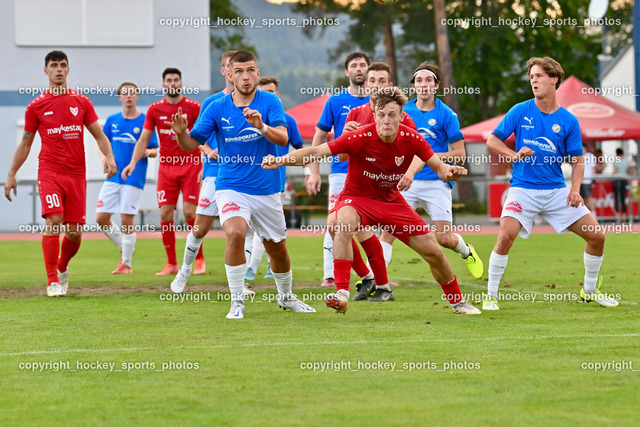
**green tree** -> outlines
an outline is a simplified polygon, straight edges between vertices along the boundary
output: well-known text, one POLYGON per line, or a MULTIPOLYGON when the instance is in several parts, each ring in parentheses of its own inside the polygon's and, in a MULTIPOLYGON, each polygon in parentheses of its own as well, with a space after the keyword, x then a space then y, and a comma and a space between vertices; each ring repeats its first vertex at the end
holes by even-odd
POLYGON ((216 26, 218 18, 225 19, 237 19, 243 17, 239 10, 233 5, 232 0, 210 0, 210 15, 212 23, 211 38, 212 50, 216 50, 222 52, 229 50, 245 50, 256 51, 253 45, 245 41, 245 34, 242 26, 238 25, 220 26, 216 26))

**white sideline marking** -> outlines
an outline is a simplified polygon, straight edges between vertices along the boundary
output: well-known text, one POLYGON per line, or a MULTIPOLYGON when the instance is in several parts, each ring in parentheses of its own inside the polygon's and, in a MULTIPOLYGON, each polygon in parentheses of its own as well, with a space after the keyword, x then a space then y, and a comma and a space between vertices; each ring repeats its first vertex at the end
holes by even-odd
POLYGON ((23 352, 7 353, 0 353, 0 357, 8 357, 32 355, 47 354, 81 353, 85 352, 92 353, 151 351, 158 350, 207 349, 242 348, 317 345, 321 346, 328 345, 378 344, 435 343, 465 342, 474 341, 491 341, 557 339, 590 339, 611 338, 640 337, 640 333, 629 333, 627 334, 576 335, 517 336, 508 336, 488 337, 480 338, 468 337, 456 339, 440 339, 392 340, 374 340, 299 342, 254 343, 240 344, 230 344, 206 346, 147 347, 133 348, 93 349, 36 350, 23 352))

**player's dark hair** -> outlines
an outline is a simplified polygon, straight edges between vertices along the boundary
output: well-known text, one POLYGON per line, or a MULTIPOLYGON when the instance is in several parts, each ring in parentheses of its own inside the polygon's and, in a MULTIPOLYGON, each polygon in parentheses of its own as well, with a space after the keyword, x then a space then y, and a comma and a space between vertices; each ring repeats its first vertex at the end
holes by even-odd
POLYGON ((45 57, 45 66, 48 66, 48 63, 52 61, 59 61, 66 60, 68 65, 69 61, 67 55, 63 52, 61 51, 56 50, 49 52, 45 57))
POLYGON ((563 80, 565 73, 561 66, 557 61, 552 58, 548 57, 531 57, 527 62, 527 74, 530 75, 531 70, 533 66, 537 65, 541 67, 545 73, 551 77, 557 77, 556 89, 558 89, 563 80))
POLYGON ((391 73, 391 68, 388 64, 381 62, 374 62, 369 65, 367 69, 367 73, 371 71, 386 71, 389 75, 390 77, 391 73))
POLYGON ((358 51, 350 53, 345 59, 344 66, 345 70, 349 69, 348 68, 349 63, 355 59, 363 58, 367 64, 368 66, 370 63, 370 59, 365 53, 358 51))
POLYGON ((277 78, 270 76, 264 76, 266 77, 261 77, 258 82, 258 86, 262 86, 274 83, 277 89, 279 86, 279 82, 277 78))
POLYGON ((126 86, 131 86, 135 88, 136 90, 136 94, 138 88, 136 84, 132 82, 128 81, 125 81, 118 86, 117 93, 118 95, 122 95, 122 88, 126 86))
POLYGON ((616 154, 617 156, 624 155, 624 152, 622 148, 617 148, 616 150, 616 154))
POLYGON ((374 102, 374 110, 379 110, 384 108, 388 104, 393 103, 397 103, 400 107, 400 111, 406 103, 408 99, 399 87, 389 87, 380 89, 378 93, 374 102))
POLYGON ((181 72, 179 69, 170 67, 164 70, 162 74, 163 82, 167 74, 177 74, 180 78, 181 80, 181 72))
POLYGON ((252 61, 257 62, 254 54, 248 51, 240 50, 238 51, 237 51, 231 56, 229 61, 230 65, 237 62, 240 63, 248 62, 252 61))
POLYGON ((423 70, 427 70, 433 72, 436 76, 436 83, 440 83, 440 79, 441 71, 438 66, 427 61, 424 61, 414 70, 412 74, 411 83, 414 84, 415 80, 415 75, 418 71, 423 70))
POLYGON ((236 53, 238 51, 233 50, 229 50, 224 52, 221 57, 221 65, 223 68, 226 64, 227 59, 228 59, 236 53))

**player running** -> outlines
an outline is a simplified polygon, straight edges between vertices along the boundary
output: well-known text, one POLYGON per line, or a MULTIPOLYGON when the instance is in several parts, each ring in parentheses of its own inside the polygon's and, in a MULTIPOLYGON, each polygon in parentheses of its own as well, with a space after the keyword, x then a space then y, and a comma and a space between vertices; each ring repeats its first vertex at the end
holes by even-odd
MULTIPOLYGON (((138 212, 146 179, 147 163, 147 158, 156 156, 158 143, 154 132, 151 137, 143 158, 139 162, 133 174, 126 181, 118 174, 106 180, 103 185, 99 194, 96 211, 96 221, 102 228, 104 233, 118 248, 121 252, 120 262, 112 274, 131 274, 132 257, 135 247, 136 235, 133 223, 135 216, 138 212), (122 230, 110 220, 113 213, 119 213, 121 217, 122 230)), ((110 141, 118 169, 121 172, 129 163, 137 140, 140 136, 146 115, 137 109, 138 89, 134 82, 124 82, 119 86, 117 91, 122 107, 122 112, 109 116, 103 128, 104 133, 110 141)))
POLYGON ((255 56, 248 51, 238 51, 229 59, 235 91, 212 103, 191 132, 187 132, 188 124, 181 111, 173 115, 171 125, 183 150, 191 150, 204 143, 215 133, 218 139, 219 161, 218 177, 216 181, 216 200, 220 214, 220 220, 226 233, 225 268, 231 294, 231 308, 226 317, 230 319, 244 319, 243 287, 247 261, 243 250, 248 224, 262 238, 266 251, 271 255, 271 265, 278 292, 278 303, 280 307, 297 312, 316 312, 313 308, 299 300, 291 291, 292 279, 290 260, 286 244, 286 228, 283 209, 279 193, 281 180, 277 171, 264 171, 260 166, 261 159, 269 154, 276 154, 276 145, 284 146, 288 143, 284 111, 281 102, 275 94, 256 90, 257 82, 260 75, 255 56))
MULTIPOLYGON (((418 131, 429 144, 440 159, 448 163, 460 162, 465 156, 464 140, 461 132, 457 114, 435 96, 440 84, 440 68, 428 62, 423 62, 414 71, 411 83, 417 94, 417 98, 406 103, 404 110, 416 123, 418 131)), ((458 253, 465 261, 470 272, 477 280, 483 276, 483 264, 474 247, 466 243, 462 236, 452 231, 452 193, 453 182, 441 180, 435 171, 426 167, 415 175, 413 184, 410 189, 402 193, 409 205, 414 209, 421 205, 432 220, 437 241, 442 246, 458 253)), ((382 232, 381 239, 387 265, 391 262, 394 237, 386 232, 382 232)))
POLYGON ((82 228, 86 221, 86 170, 84 146, 84 127, 86 127, 95 139, 104 157, 104 170, 109 179, 116 173, 117 169, 109 141, 98 124, 98 117, 90 100, 67 86, 67 78, 70 70, 67 55, 61 51, 51 51, 46 55, 44 71, 49 80, 49 88, 26 107, 24 134, 15 152, 5 185, 5 197, 12 202, 11 191, 17 196, 16 174, 28 157, 37 130, 41 139, 41 150, 39 155, 38 182, 43 217, 46 221, 46 229, 42 238, 42 247, 48 283, 46 295, 53 297, 66 295, 68 288, 68 263, 78 251, 81 244, 82 228), (65 235, 60 246, 61 224, 65 224, 65 235))
POLYGON ((508 254, 517 236, 528 239, 536 215, 542 216, 560 234, 570 231, 582 237, 586 242, 584 254, 585 276, 580 295, 585 302, 595 301, 605 307, 617 307, 619 302, 600 292, 603 277, 598 278, 603 259, 605 236, 599 229, 597 221, 585 206, 579 190, 583 178, 584 168, 580 127, 577 118, 557 103, 556 92, 565 74, 560 64, 549 57, 533 57, 528 60, 527 69, 534 98, 513 106, 487 140, 487 145, 490 150, 514 163, 510 188, 502 211, 498 238, 490 257, 489 266, 488 296, 483 302, 483 310, 499 310, 498 297, 498 288, 508 260, 508 254), (568 157, 573 165, 570 190, 566 187, 560 165, 568 157), (515 151, 507 147, 504 143, 513 132, 516 140, 515 151))
MULTIPOLYGON (((136 145, 129 165, 125 167, 121 174, 125 181, 134 171, 137 163, 144 155, 154 129, 158 130, 160 145, 160 152, 157 189, 157 200, 160 210, 162 240, 166 251, 167 262, 161 271, 155 274, 159 276, 177 274, 179 270, 176 257, 174 215, 178 199, 181 191, 183 198, 183 209, 185 220, 189 226, 193 228, 200 187, 199 177, 202 169, 200 151, 195 149, 186 153, 176 144, 176 137, 170 126, 166 123, 180 108, 184 115, 191 129, 199 114, 201 104, 182 95, 182 83, 180 70, 176 68, 168 68, 163 71, 163 89, 166 93, 163 99, 150 105, 147 111, 142 133, 136 145)), ((196 264, 193 274, 205 274, 206 267, 201 248, 196 258, 196 264)))
POLYGON ((399 192, 410 187, 415 173, 423 167, 425 161, 443 180, 454 181, 467 174, 465 168, 444 164, 417 131, 400 124, 402 109, 407 99, 399 88, 394 88, 392 93, 379 93, 376 98, 375 111, 376 124, 366 125, 331 142, 315 147, 304 148, 282 157, 269 157, 263 161, 263 168, 270 169, 290 165, 299 165, 310 160, 345 153, 349 155, 350 163, 345 186, 329 216, 337 217, 337 226, 334 230, 334 269, 336 276, 337 293, 326 296, 327 306, 341 313, 346 313, 349 297, 349 281, 352 259, 351 241, 354 233, 361 227, 377 227, 385 229, 416 251, 428 262, 434 277, 441 286, 455 313, 468 314, 480 314, 479 310, 463 300, 458 283, 449 263, 423 219, 409 206, 399 192))

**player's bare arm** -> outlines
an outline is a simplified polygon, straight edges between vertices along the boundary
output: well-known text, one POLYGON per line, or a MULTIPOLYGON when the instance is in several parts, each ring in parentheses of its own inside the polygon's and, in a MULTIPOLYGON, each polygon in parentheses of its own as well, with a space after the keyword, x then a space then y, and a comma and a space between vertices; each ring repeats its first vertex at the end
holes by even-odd
POLYGON ((440 158, 444 162, 452 164, 460 164, 464 162, 466 153, 464 146, 464 141, 463 139, 451 143, 451 148, 449 151, 442 153, 436 153, 440 158))
POLYGON ((316 147, 306 147, 295 151, 284 156, 277 157, 270 155, 264 158, 262 164, 263 169, 272 170, 282 166, 298 166, 303 165, 321 158, 332 156, 331 151, 326 143, 316 147))
POLYGON ((26 160, 30 152, 31 147, 35 137, 35 133, 24 131, 22 139, 15 152, 13 158, 8 174, 4 189, 5 189, 5 197, 10 201, 12 201, 11 194, 11 190, 13 190, 14 196, 17 196, 17 183, 15 176, 20 168, 26 160))
POLYGON ((350 122, 346 122, 343 128, 343 133, 354 131, 361 127, 361 124, 355 121, 348 121, 350 122))
POLYGON ((445 163, 441 161, 439 157, 434 155, 429 158, 426 163, 431 168, 437 173, 439 178, 444 181, 456 181, 462 177, 467 175, 467 171, 464 167, 456 166, 452 166, 445 163))
POLYGON ((283 126, 272 127, 265 124, 262 120, 261 113, 256 110, 254 110, 247 107, 243 110, 243 114, 248 123, 257 129, 260 130, 266 139, 275 144, 281 146, 286 146, 288 142, 287 128, 283 126))
POLYGON ((527 147, 522 147, 517 153, 513 150, 507 147, 504 142, 497 137, 491 133, 486 143, 489 150, 508 159, 509 159, 513 162, 521 160, 527 157, 533 156, 534 151, 527 147))
POLYGON ((414 179, 415 174, 419 172, 423 168, 426 163, 419 158, 418 156, 414 156, 412 162, 407 171, 400 180, 397 186, 400 191, 407 191, 412 186, 414 179))
POLYGON ((570 158, 570 162, 572 163, 572 170, 571 179, 572 185, 569 194, 567 198, 567 206, 578 207, 585 203, 579 191, 584 175, 584 160, 582 155, 570 158))
POLYGON ((218 153, 218 149, 212 149, 207 142, 206 144, 201 145, 198 147, 201 152, 211 159, 216 160, 218 160, 219 155, 218 153))
POLYGON ((117 167, 110 142, 104 133, 97 120, 96 121, 86 126, 89 131, 95 139, 101 152, 104 156, 103 167, 104 171, 107 175, 107 179, 113 177, 117 172, 117 167))
POLYGON ((150 158, 154 158, 157 157, 158 151, 158 149, 156 148, 148 148, 145 150, 144 157, 150 158))
MULTIPOLYGON (((321 179, 319 171, 319 166, 317 162, 311 162, 308 166, 310 167, 311 173, 308 177, 305 177, 305 184, 308 194, 313 195, 317 194, 320 190, 321 186, 321 179)), ((315 133, 312 142, 312 147, 320 146, 326 139, 328 132, 327 132, 316 127, 315 133)))
POLYGON ((190 136, 188 129, 188 123, 187 119, 184 115, 181 108, 178 108, 178 112, 171 116, 171 121, 165 121, 165 124, 170 125, 176 135, 178 144, 183 151, 191 151, 199 147, 201 144, 190 136))
POLYGON ((136 142, 130 163, 125 167, 121 173, 121 177, 125 180, 134 172, 137 162, 143 157, 146 152, 148 144, 154 131, 143 128, 141 135, 137 142, 136 142))

